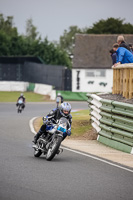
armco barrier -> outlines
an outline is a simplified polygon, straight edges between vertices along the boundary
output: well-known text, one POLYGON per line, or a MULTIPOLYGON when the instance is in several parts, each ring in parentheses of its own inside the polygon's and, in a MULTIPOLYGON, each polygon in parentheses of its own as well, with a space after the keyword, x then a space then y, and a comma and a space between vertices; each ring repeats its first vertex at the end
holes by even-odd
POLYGON ((116 149, 129 153, 133 154, 133 105, 112 100, 103 99, 98 96, 94 94, 87 94, 88 100, 88 106, 91 112, 91 117, 92 125, 96 130, 98 134, 98 138, 97 139, 98 141, 116 149))

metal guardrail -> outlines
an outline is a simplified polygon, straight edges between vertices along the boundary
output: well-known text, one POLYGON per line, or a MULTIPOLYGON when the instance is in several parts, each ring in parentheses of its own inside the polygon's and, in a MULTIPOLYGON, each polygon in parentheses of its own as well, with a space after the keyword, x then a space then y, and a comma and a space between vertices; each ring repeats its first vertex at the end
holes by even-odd
POLYGON ((114 66, 112 67, 113 71, 113 89, 112 93, 115 94, 120 94, 124 97, 128 99, 129 99, 133 98, 133 63, 128 63, 130 64, 122 64, 115 67, 114 66))
POLYGON ((112 100, 103 99, 98 96, 94 94, 87 94, 88 100, 88 106, 91 112, 91 117, 92 125, 96 130, 98 134, 98 138, 97 139, 98 141, 103 143, 116 149, 129 153, 133 154, 133 105, 112 100))

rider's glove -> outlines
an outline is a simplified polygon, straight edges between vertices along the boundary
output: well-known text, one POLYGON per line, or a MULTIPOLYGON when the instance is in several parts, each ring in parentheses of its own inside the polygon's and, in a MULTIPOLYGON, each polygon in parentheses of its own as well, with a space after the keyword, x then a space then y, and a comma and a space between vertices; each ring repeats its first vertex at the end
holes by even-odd
POLYGON ((67 135, 70 136, 71 134, 71 129, 70 127, 67 131, 67 135))
POLYGON ((46 117, 43 117, 42 119, 44 124, 48 121, 46 117))

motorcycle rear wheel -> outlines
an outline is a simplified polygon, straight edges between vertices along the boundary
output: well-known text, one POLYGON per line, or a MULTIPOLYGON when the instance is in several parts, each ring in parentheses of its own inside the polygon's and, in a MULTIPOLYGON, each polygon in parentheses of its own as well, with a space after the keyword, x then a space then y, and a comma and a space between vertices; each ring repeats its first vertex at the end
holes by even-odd
POLYGON ((62 141, 62 137, 57 137, 51 146, 48 150, 48 151, 46 155, 46 159, 47 161, 51 161, 54 157, 56 154, 59 148, 62 141))

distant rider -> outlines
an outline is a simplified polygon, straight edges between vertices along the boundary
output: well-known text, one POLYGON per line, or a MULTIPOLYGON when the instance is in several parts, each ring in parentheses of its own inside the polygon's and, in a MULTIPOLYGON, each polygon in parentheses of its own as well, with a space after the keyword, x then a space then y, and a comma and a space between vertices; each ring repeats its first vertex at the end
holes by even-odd
POLYGON ((22 92, 21 95, 18 97, 16 105, 17 107, 19 104, 19 100, 23 101, 22 102, 22 107, 24 110, 25 106, 25 98, 22 92))
POLYGON ((64 140, 68 134, 69 137, 71 134, 71 129, 72 117, 70 113, 71 111, 71 105, 69 103, 65 102, 61 104, 60 108, 57 108, 51 111, 46 117, 46 118, 43 117, 44 120, 45 118, 44 124, 41 127, 37 134, 35 135, 33 143, 34 142, 36 145, 38 138, 39 140, 39 137, 43 134, 47 135, 46 128, 46 123, 49 121, 53 121, 54 124, 54 120, 58 120, 62 117, 66 117, 64 118, 68 119, 69 124, 67 128, 67 131, 63 138, 64 140))
POLYGON ((56 99, 57 107, 59 107, 59 104, 62 103, 63 103, 63 96, 59 93, 58 92, 56 99))

